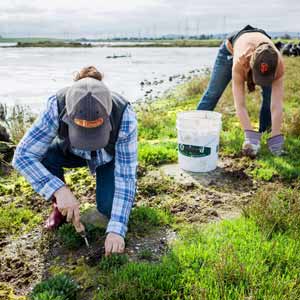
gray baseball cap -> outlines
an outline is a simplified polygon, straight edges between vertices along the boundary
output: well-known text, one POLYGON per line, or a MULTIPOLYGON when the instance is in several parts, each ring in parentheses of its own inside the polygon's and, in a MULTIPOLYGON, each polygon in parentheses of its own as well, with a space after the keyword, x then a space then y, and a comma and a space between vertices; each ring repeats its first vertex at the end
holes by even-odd
POLYGON ((93 151, 103 148, 108 144, 112 127, 110 121, 110 116, 112 109, 112 100, 110 91, 102 82, 93 78, 84 78, 74 83, 68 90, 66 96, 66 113, 62 120, 68 124, 69 136, 70 143, 72 147, 79 149, 93 151))
POLYGON ((253 73, 253 79, 255 83, 261 86, 271 86, 274 80, 277 66, 278 62, 278 55, 275 49, 268 43, 264 42, 260 44, 255 50, 250 61, 250 65, 252 69, 253 73))

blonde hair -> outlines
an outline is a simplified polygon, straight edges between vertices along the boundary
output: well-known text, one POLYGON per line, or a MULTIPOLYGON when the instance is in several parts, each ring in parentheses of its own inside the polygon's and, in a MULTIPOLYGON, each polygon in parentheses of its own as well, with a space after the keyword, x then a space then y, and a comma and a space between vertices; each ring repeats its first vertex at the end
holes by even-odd
POLYGON ((95 68, 97 67, 91 66, 90 66, 82 68, 79 72, 76 73, 74 77, 74 81, 78 81, 84 78, 90 77, 96 79, 100 81, 103 79, 104 75, 95 68))

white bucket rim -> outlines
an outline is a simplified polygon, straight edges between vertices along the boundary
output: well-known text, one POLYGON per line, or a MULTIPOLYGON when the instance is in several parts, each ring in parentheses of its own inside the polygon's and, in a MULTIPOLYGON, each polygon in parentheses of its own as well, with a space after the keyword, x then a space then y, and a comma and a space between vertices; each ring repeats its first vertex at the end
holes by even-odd
MULTIPOLYGON (((177 120, 180 120, 191 119, 191 116, 199 115, 199 119, 200 118, 205 116, 206 119, 210 119, 206 116, 210 116, 209 115, 214 118, 213 119, 222 121, 221 120, 222 118, 222 114, 218 112, 201 110, 193 110, 189 111, 179 112, 177 114, 177 120)), ((195 118, 194 116, 193 120, 195 118)))

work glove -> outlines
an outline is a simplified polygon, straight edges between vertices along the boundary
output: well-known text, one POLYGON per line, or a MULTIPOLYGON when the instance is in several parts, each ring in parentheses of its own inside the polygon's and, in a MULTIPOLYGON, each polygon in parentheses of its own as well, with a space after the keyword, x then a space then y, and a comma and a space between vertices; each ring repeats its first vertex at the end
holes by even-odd
POLYGON ((273 155, 278 156, 282 155, 283 153, 284 137, 282 134, 271 137, 267 140, 267 144, 270 151, 273 155))
POLYGON ((85 229, 83 225, 80 221, 79 204, 79 203, 71 191, 65 186, 63 186, 54 193, 56 200, 57 207, 61 214, 67 217, 67 222, 72 222, 77 232, 83 232, 85 229))
POLYGON ((123 237, 118 234, 114 233, 110 232, 112 233, 108 233, 108 234, 105 241, 105 256, 108 256, 113 253, 123 253, 125 248, 125 242, 123 237))
POLYGON ((245 130, 245 139, 243 145, 243 151, 244 155, 254 158, 257 154, 260 149, 260 141, 262 133, 257 132, 252 130, 245 130))

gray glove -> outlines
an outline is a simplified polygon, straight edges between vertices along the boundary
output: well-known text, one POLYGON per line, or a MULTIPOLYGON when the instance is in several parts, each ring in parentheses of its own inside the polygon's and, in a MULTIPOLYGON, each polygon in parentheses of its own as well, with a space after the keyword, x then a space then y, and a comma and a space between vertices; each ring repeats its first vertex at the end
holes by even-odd
POLYGON ((273 155, 279 156, 283 154, 284 137, 282 134, 271 137, 267 141, 268 147, 270 151, 273 155))
POLYGON ((260 149, 260 141, 262 133, 250 130, 245 130, 245 140, 243 144, 243 152, 246 156, 253 157, 251 158, 255 157, 260 149))

